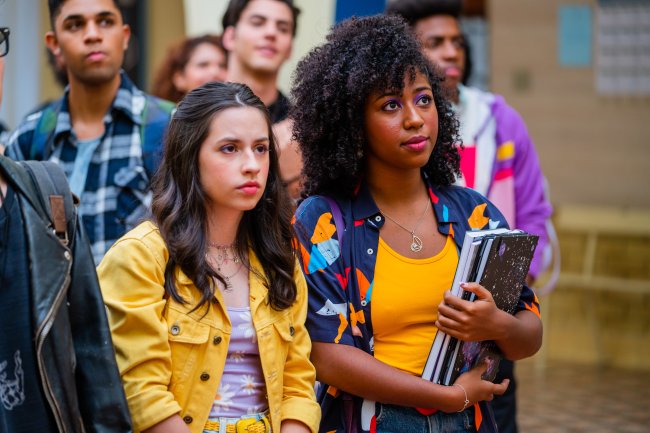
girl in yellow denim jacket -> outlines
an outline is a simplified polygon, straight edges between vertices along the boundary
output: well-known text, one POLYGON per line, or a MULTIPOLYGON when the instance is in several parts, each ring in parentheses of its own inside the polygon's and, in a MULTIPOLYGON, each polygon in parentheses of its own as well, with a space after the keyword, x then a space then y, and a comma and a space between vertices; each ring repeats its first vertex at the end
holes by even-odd
POLYGON ((108 312, 117 358, 136 432, 246 432, 316 433, 321 413, 313 394, 315 371, 309 359, 311 344, 304 326, 307 307, 306 283, 297 265, 290 224, 292 208, 279 177, 277 152, 266 107, 245 85, 229 83, 209 83, 189 93, 179 105, 169 125, 161 166, 153 180, 152 221, 141 224, 114 244, 97 268, 108 312), (218 393, 220 383, 238 379, 229 367, 240 361, 244 355, 264 383, 257 394, 265 409, 249 408, 225 419, 217 409, 223 396, 218 393), (247 310, 252 320, 250 353, 234 353, 230 341, 234 339, 233 318, 228 312, 247 310))

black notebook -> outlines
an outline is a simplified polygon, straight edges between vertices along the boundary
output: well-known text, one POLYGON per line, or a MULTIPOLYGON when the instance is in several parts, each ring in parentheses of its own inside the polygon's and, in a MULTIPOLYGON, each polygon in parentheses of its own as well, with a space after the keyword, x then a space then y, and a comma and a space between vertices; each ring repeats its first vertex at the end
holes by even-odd
MULTIPOLYGON (((492 293, 495 303, 498 308, 511 314, 515 311, 539 237, 517 230, 508 231, 502 230, 488 230, 480 232, 471 232, 465 237, 459 260, 458 268, 452 289, 452 293, 465 299, 473 300, 474 294, 462 291, 459 287, 460 282, 478 282, 492 293), (463 254, 467 248, 467 255, 463 254)), ((475 342, 462 342, 440 331, 436 335, 422 375, 426 379, 440 384, 451 385, 459 375, 481 362, 487 363, 488 368, 483 377, 487 380, 494 380, 501 355, 495 343, 491 341, 475 342)))

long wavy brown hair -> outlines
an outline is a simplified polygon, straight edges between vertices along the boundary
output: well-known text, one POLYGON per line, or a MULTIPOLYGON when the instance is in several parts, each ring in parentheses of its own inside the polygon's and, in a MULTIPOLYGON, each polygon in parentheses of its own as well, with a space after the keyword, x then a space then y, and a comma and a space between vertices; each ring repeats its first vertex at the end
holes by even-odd
POLYGON ((150 92, 155 96, 177 103, 185 96, 185 92, 178 89, 173 82, 173 78, 175 74, 184 70, 196 48, 205 43, 213 45, 226 55, 220 36, 211 34, 208 34, 196 37, 187 38, 172 47, 168 50, 167 55, 157 72, 150 92))
POLYGON ((199 151, 209 132, 210 125, 214 117, 227 108, 250 107, 260 110, 266 118, 270 141, 270 166, 265 190, 257 205, 251 210, 245 212, 238 229, 235 241, 236 252, 247 266, 248 248, 252 249, 261 263, 268 291, 268 301, 272 307, 279 310, 287 308, 295 301, 297 290, 293 277, 297 254, 292 242, 293 232, 290 222, 292 215, 292 206, 279 175, 278 150, 272 131, 268 111, 260 99, 245 85, 234 83, 210 82, 188 93, 178 106, 169 124, 164 146, 164 152, 160 167, 153 179, 153 201, 152 206, 153 222, 157 225, 169 251, 169 258, 165 271, 165 292, 179 303, 186 303, 175 288, 175 270, 177 266, 193 281, 202 296, 194 310, 212 300, 217 289, 216 279, 225 284, 224 279, 205 261, 208 248, 208 223, 206 207, 207 197, 201 185, 198 167, 199 151))

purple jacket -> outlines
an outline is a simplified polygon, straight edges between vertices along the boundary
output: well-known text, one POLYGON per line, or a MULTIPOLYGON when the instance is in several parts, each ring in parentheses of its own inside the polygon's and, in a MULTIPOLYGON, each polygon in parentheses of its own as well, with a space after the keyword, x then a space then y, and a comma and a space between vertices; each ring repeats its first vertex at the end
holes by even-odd
POLYGON ((539 236, 539 242, 530 269, 530 274, 536 278, 543 269, 543 253, 548 243, 546 224, 552 213, 552 207, 546 196, 544 188, 545 179, 541 170, 537 154, 522 117, 498 95, 492 95, 491 110, 492 118, 496 123, 496 150, 492 170, 492 179, 487 194, 488 198, 501 210, 511 226, 539 236))

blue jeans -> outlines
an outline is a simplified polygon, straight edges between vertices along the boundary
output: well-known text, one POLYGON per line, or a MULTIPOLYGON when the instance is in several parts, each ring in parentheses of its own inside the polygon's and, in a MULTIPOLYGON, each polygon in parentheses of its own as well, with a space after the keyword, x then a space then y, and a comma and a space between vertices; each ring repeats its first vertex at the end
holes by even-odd
POLYGON ((392 405, 380 404, 376 418, 376 429, 377 433, 475 433, 476 431, 474 424, 474 409, 470 408, 460 413, 451 413, 437 412, 429 416, 422 415, 416 409, 407 407, 392 405))

